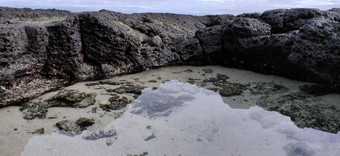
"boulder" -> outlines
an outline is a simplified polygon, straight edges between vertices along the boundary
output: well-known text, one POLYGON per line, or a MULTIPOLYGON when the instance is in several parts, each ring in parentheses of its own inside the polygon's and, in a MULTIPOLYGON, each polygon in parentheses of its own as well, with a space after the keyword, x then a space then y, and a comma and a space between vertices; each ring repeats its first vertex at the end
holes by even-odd
POLYGON ((324 20, 316 20, 310 24, 304 26, 300 28, 298 35, 289 55, 288 60, 298 66, 302 68, 304 73, 307 75, 306 80, 319 79, 319 81, 338 89, 340 88, 340 30, 340 23, 322 19, 324 20))
POLYGON ((279 9, 266 11, 261 15, 261 19, 272 26, 272 33, 286 33, 290 31, 299 30, 299 28, 310 22, 315 18, 322 17, 323 12, 317 9, 298 8, 300 9, 279 9))

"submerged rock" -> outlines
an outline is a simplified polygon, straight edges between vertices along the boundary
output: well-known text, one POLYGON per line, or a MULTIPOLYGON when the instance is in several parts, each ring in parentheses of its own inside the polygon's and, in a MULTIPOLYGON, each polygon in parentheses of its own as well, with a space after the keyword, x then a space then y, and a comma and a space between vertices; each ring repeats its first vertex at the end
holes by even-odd
MULTIPOLYGON (((136 114, 141 114, 151 118, 162 116, 167 116, 174 110, 171 110, 177 107, 182 106, 185 101, 190 101, 194 99, 193 95, 185 94, 176 97, 168 95, 176 91, 170 90, 162 90, 161 94, 158 90, 160 89, 154 90, 150 89, 146 89, 145 93, 143 90, 143 93, 145 96, 140 97, 136 100, 133 103, 133 108, 131 112, 131 113, 136 114)), ((192 92, 196 92, 194 89, 192 92)))
POLYGON ((245 85, 238 83, 234 83, 226 82, 228 83, 223 83, 223 85, 219 86, 220 88, 218 90, 220 95, 226 97, 238 95, 241 95, 246 88, 246 85, 245 85))
POLYGON ((84 135, 83 138, 87 140, 97 140, 103 138, 107 138, 112 137, 117 135, 116 130, 112 129, 108 129, 110 130, 104 130, 96 131, 96 132, 84 135))
POLYGON ((72 135, 80 133, 82 131, 88 129, 86 128, 94 124, 94 119, 90 119, 81 117, 75 122, 67 120, 63 120, 57 123, 56 125, 59 129, 60 130, 65 131, 67 135, 68 134, 72 135))
MULTIPOLYGON (((228 80, 230 77, 226 75, 217 73, 217 75, 216 77, 212 77, 208 79, 203 80, 202 84, 201 85, 205 86, 205 83, 211 83, 216 87, 210 87, 209 90, 218 91, 219 91, 220 95, 226 97, 238 95, 241 95, 248 85, 246 85, 239 83, 233 83, 228 81, 228 80)), ((210 72, 210 70, 207 71, 210 72)))
POLYGON ((266 95, 272 94, 283 93, 288 91, 288 88, 285 87, 281 85, 276 84, 272 82, 258 82, 260 83, 256 83, 252 84, 251 88, 250 89, 251 93, 255 95, 263 94, 266 95))
POLYGON ((20 108, 20 112, 21 110, 24 115, 23 118, 27 120, 32 120, 36 118, 38 118, 42 119, 46 118, 46 114, 48 111, 48 107, 49 107, 47 103, 45 102, 28 102, 23 104, 22 108, 20 108))
POLYGON ((223 74, 219 74, 219 72, 216 77, 212 77, 208 79, 202 80, 205 82, 213 83, 213 85, 217 86, 222 85, 227 82, 229 81, 227 81, 230 77, 228 76, 223 74))
POLYGON ((233 150, 235 155, 278 155, 292 155, 317 156, 321 155, 334 156, 339 155, 340 136, 337 134, 332 134, 309 128, 302 129, 297 127, 288 117, 276 112, 265 111, 261 108, 256 106, 249 109, 233 109, 229 107, 221 100, 221 96, 214 92, 174 80, 159 86, 158 90, 145 89, 139 99, 135 100, 122 117, 112 122, 101 131, 93 132, 84 132, 80 136, 72 137, 62 136, 59 134, 55 134, 43 136, 36 136, 30 139, 28 144, 25 149, 22 155, 46 155, 46 153, 52 155, 58 155, 62 151, 70 151, 84 155, 126 155, 132 153, 140 153, 147 150, 151 155, 200 155, 204 153, 203 155, 224 155, 233 150), (146 142, 147 137, 153 138, 152 134, 157 137, 146 142), (180 105, 174 106, 181 101, 185 101, 180 105), (113 143, 108 139, 115 139, 113 143), (112 147, 106 147, 106 145, 112 145, 112 147), (54 146, 54 150, 49 149, 54 146), (171 147, 177 148, 176 151, 171 147), (201 146, 205 148, 197 148, 201 146), (149 124, 152 124, 153 129, 149 124))
POLYGON ((122 85, 121 87, 114 89, 109 89, 106 91, 111 92, 115 92, 120 94, 129 93, 140 95, 142 90, 147 87, 136 85, 122 85))
POLYGON ((146 81, 152 83, 157 83, 157 80, 148 80, 150 81, 146 81))
POLYGON ((311 156, 315 155, 315 154, 314 150, 309 147, 306 143, 298 142, 296 143, 291 143, 283 147, 283 149, 287 152, 287 156, 311 156))
POLYGON ((319 96, 327 94, 332 93, 333 90, 331 88, 323 86, 317 85, 302 85, 304 86, 300 86, 299 89, 304 92, 315 96, 319 96))
POLYGON ((119 110, 125 108, 127 104, 131 103, 132 102, 125 97, 121 97, 115 96, 113 98, 112 96, 109 100, 110 103, 105 105, 100 105, 100 109, 101 108, 106 111, 117 110, 119 110))
POLYGON ((191 73, 194 71, 191 69, 187 69, 182 72, 191 73))
POLYGON ((194 84, 199 80, 201 79, 197 79, 189 77, 187 81, 187 82, 191 84, 194 84))
POLYGON ((272 96, 264 96, 259 99, 256 103, 263 108, 273 111, 277 111, 284 115, 291 117, 291 119, 297 126, 302 128, 307 127, 313 128, 333 133, 336 133, 340 131, 340 110, 336 109, 335 106, 331 105, 324 101, 318 98, 302 93, 285 93, 287 94, 272 96))
POLYGON ((91 118, 91 119, 82 117, 80 118, 76 121, 76 124, 83 128, 86 127, 88 127, 94 124, 95 122, 93 118, 91 118))
POLYGON ((152 139, 156 138, 156 137, 153 133, 145 139, 144 140, 144 141, 148 141, 152 139))
POLYGON ((213 72, 213 70, 209 68, 205 69, 202 69, 205 74, 212 74, 213 72))
POLYGON ((59 122, 55 125, 60 129, 58 130, 62 130, 68 132, 73 132, 78 133, 82 131, 83 129, 78 125, 74 122, 68 120, 64 120, 59 122))
POLYGON ((44 134, 45 131, 44 128, 39 128, 41 129, 38 129, 31 133, 34 134, 44 134))
POLYGON ((89 93, 81 92, 77 90, 62 90, 56 95, 51 98, 46 100, 50 106, 67 107, 78 107, 82 108, 85 107, 92 105, 96 102, 95 97, 96 97, 96 93, 89 93))

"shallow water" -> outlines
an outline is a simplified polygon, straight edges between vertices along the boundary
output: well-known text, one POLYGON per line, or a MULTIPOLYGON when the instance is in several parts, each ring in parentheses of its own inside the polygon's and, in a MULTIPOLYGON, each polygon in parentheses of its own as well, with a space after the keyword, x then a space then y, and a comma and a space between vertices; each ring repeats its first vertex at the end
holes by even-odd
MULTIPOLYGON (((108 152, 121 153, 116 155, 137 154, 148 152, 151 156, 153 151, 159 155, 170 154, 192 155, 201 152, 197 155, 208 155, 205 151, 210 150, 209 154, 215 151, 217 155, 227 152, 223 155, 249 155, 253 153, 260 155, 274 155, 270 152, 276 152, 280 155, 286 155, 288 149, 298 152, 304 152, 299 147, 308 149, 312 146, 314 152, 314 144, 300 143, 295 139, 286 140, 287 136, 292 137, 289 133, 290 129, 277 130, 273 130, 278 125, 283 125, 287 124, 298 132, 295 125, 287 117, 281 116, 275 112, 271 115, 260 117, 263 110, 255 105, 260 96, 254 95, 247 89, 241 94, 222 98, 217 92, 205 91, 196 94, 190 93, 186 94, 195 97, 191 101, 189 96, 180 98, 187 101, 181 101, 172 94, 162 92, 162 87, 154 92, 149 89, 143 91, 143 95, 138 98, 143 101, 131 104, 129 108, 116 111, 107 112, 99 108, 99 102, 106 101, 112 96, 107 94, 106 90, 119 87, 119 85, 102 85, 86 86, 87 83, 97 83, 98 81, 92 82, 82 82, 63 88, 79 90, 83 92, 93 92, 97 93, 95 105, 84 108, 53 107, 49 108, 45 119, 24 120, 18 106, 11 106, 0 109, 0 156, 19 156, 26 146, 26 151, 22 154, 36 150, 35 145, 39 144, 46 149, 50 146, 49 151, 58 151, 59 149, 47 143, 38 143, 40 139, 46 138, 56 137, 63 142, 67 140, 64 146, 77 148, 78 143, 82 150, 90 148, 94 151, 99 148, 104 149, 98 152, 104 155, 108 152), (76 121, 80 117, 94 118, 95 124, 88 128, 88 133, 100 130, 111 129, 110 122, 117 133, 117 139, 99 139, 93 142, 80 139, 86 132, 81 136, 70 137, 54 132, 56 122, 64 120, 76 121), (172 105, 148 106, 147 103, 154 98, 159 101, 171 101, 172 105), (41 136, 31 133, 40 128, 45 128, 45 135, 41 136), (184 139, 164 140, 164 133, 184 139), (208 142, 210 135, 214 138, 227 137, 225 140, 214 139, 215 143, 208 142), (111 152, 113 147, 117 147, 116 141, 125 146, 111 152), (219 134, 223 131, 227 131, 231 136, 219 134), (227 122, 227 127, 223 127, 219 122, 227 122), (180 126, 188 126, 182 131, 178 130, 180 126), (216 134, 212 129, 217 126, 219 130, 216 134), (98 108, 96 113, 90 112, 94 107, 98 108), (154 116, 152 120, 144 117, 148 115, 154 116), (250 114, 257 114, 257 117, 250 118, 250 114), (177 112, 183 112, 187 114, 177 115, 177 112), (128 118, 137 122, 127 122, 128 118), (129 145, 138 146, 131 149, 129 145), (125 141, 118 139, 124 136, 125 141), (265 138, 265 136, 274 137, 271 139, 265 138), (107 147, 106 142, 113 144, 107 147), (171 119, 165 119, 167 114, 171 119), (196 107, 201 110, 193 111, 196 107), (207 148, 210 144, 215 147, 207 148), (140 104, 141 107, 132 108, 140 104), (178 153, 182 149, 186 152, 178 153), (156 142, 159 146, 151 144, 156 142), (288 145, 292 141, 296 143, 288 145), (195 150, 184 150, 190 148, 195 150), (238 129, 231 129, 238 126, 238 129), (149 151, 142 151, 149 148, 149 151), (203 129, 198 127, 208 127, 203 129), (26 145, 30 139, 30 144, 26 145), (175 120, 176 115, 179 119, 175 120), (120 125, 124 128, 119 129, 120 125), (148 141, 142 141, 148 138, 148 141), (207 95, 204 93, 212 93, 207 95), (250 128, 251 132, 247 132, 250 128)), ((299 92, 299 86, 310 83, 297 81, 270 75, 265 75, 243 70, 214 66, 180 66, 155 69, 139 73, 115 77, 108 80, 118 82, 130 82, 136 85, 146 86, 154 89, 168 81, 176 79, 183 83, 192 83, 198 86, 195 90, 206 88, 217 87, 209 83, 205 84, 201 83, 220 74, 229 76, 228 82, 247 85, 262 82, 279 84, 288 88, 290 92, 299 92)), ((339 94, 331 94, 319 97, 336 106, 340 106, 339 94)), ((41 102, 57 94, 58 90, 41 96, 31 101, 41 102)), ((333 143, 329 144, 322 152, 334 148, 333 143)), ((67 154, 72 151, 61 151, 58 155, 67 154)), ((132 97, 127 94, 122 94, 118 96, 132 97)), ((313 133, 317 132, 323 135, 323 133, 312 129, 313 133)), ((287 155, 298 155, 294 152, 287 155)), ((315 135, 306 137, 316 138, 315 135)), ((86 155, 91 152, 85 150, 86 155)), ((58 147, 60 143, 54 142, 58 147)), ((295 133, 298 137, 301 133, 295 133)), ((326 138, 317 136, 317 138, 326 138)))
POLYGON ((340 95, 338 94, 329 94, 321 96, 320 97, 320 98, 326 101, 331 104, 332 104, 338 109, 340 109, 340 95))
POLYGON ((218 93, 197 87, 197 86, 179 82, 175 80, 163 84, 155 91, 150 88, 144 89, 141 96, 131 104, 126 112, 119 118, 115 120, 105 127, 101 132, 116 131, 115 135, 107 137, 91 134, 97 137, 93 140, 85 139, 92 133, 88 131, 84 131, 81 135, 71 137, 58 130, 49 135, 36 136, 30 139, 22 154, 23 156, 36 155, 122 155, 148 153, 148 155, 221 155, 250 155, 254 156, 270 155, 283 156, 287 155, 320 156, 336 156, 340 155, 340 133, 333 134, 307 128, 303 129, 296 127, 289 117, 284 116, 276 112, 270 112, 256 106, 249 109, 233 109, 224 103, 221 97, 218 93))

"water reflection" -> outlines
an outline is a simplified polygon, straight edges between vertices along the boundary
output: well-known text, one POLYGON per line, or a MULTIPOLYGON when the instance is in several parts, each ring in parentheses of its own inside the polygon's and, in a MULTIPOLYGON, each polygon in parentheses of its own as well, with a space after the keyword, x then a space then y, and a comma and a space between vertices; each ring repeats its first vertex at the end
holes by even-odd
POLYGON ((319 155, 336 156, 340 155, 340 133, 336 134, 332 134, 312 129, 301 129, 297 127, 291 122, 289 117, 283 116, 276 112, 269 112, 257 107, 253 107, 247 110, 231 109, 228 105, 224 104, 219 94, 205 89, 199 88, 193 85, 180 83, 177 79, 163 84, 156 90, 144 89, 141 96, 131 104, 128 110, 118 119, 114 121, 104 129, 93 133, 86 131, 77 136, 71 137, 61 134, 57 131, 51 135, 38 136, 31 138, 21 155, 124 155, 133 154, 152 155, 219 155, 223 156, 228 155, 277 155, 275 156, 294 155, 310 156, 319 155))

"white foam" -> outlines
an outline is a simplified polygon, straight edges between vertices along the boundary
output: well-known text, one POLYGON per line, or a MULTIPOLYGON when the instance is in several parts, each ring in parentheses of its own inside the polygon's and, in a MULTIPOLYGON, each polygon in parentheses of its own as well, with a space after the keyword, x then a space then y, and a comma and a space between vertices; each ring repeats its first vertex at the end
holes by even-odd
POLYGON ((144 89, 141 96, 130 105, 128 110, 119 118, 106 127, 103 131, 115 130, 117 135, 110 138, 106 137, 94 140, 86 140, 83 137, 91 133, 86 131, 79 135, 72 137, 57 133, 50 135, 36 136, 30 139, 21 155, 25 156, 36 155, 63 155, 67 156, 82 155, 116 155, 139 154, 146 152, 150 155, 180 155, 184 156, 189 155, 209 155, 220 156, 231 155, 254 156, 273 155, 277 156, 294 155, 301 155, 306 156, 310 155, 331 156, 336 156, 340 155, 340 133, 336 134, 327 133, 312 129, 301 129, 295 126, 289 117, 284 116, 276 112, 268 112, 259 107, 253 107, 247 110, 241 109, 231 109, 228 105, 224 104, 219 94, 211 91, 199 88, 193 85, 180 83, 176 79, 161 85, 158 90, 144 89), (152 138, 146 142, 147 138, 152 138), (151 137, 153 134, 155 138, 151 137))

